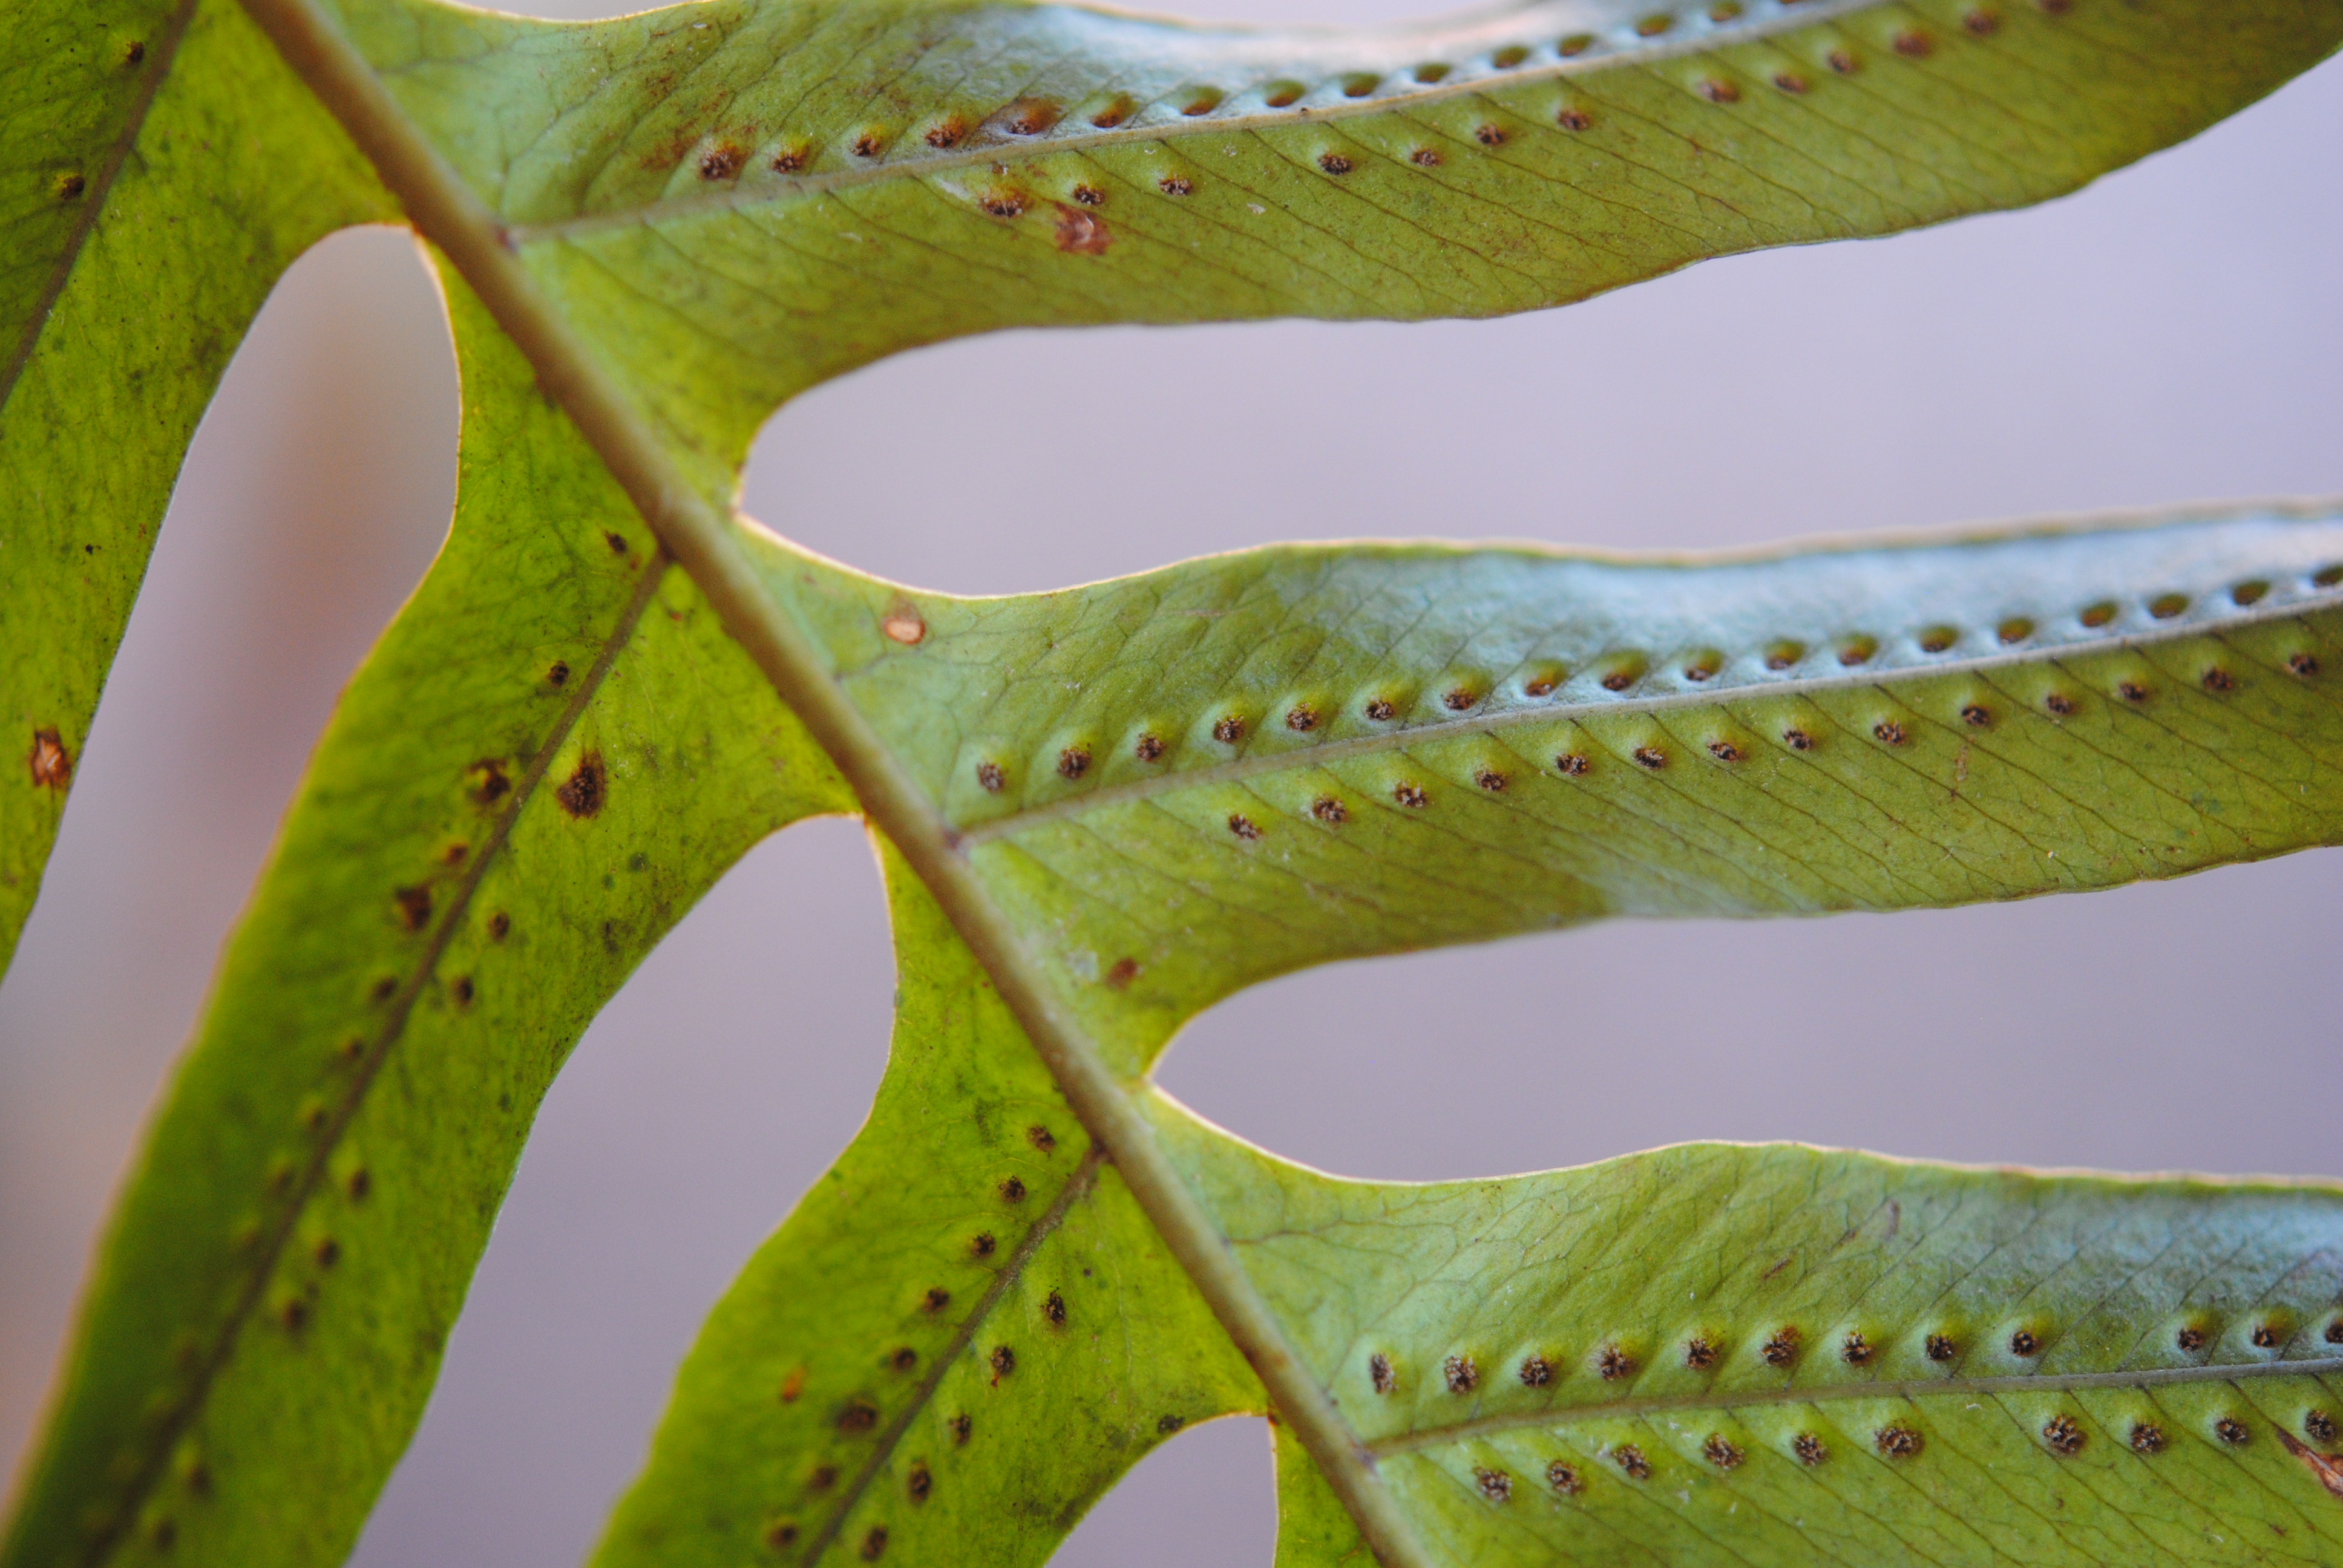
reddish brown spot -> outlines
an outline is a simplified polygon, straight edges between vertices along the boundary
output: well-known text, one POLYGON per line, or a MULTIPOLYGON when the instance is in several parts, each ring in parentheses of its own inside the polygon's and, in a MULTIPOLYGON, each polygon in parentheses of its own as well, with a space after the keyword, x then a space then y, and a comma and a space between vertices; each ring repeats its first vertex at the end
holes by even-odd
POLYGON ((1633 684, 1634 676, 1624 670, 1614 670, 1603 677, 1600 683, 1604 689, 1615 693, 1624 691, 1633 684))
POLYGON ((549 668, 547 674, 548 682, 554 687, 559 688, 565 685, 571 673, 569 667, 565 661, 557 660, 549 668))
POLYGON ((331 1237, 322 1237, 315 1244, 312 1250, 312 1255, 317 1266, 323 1269, 330 1269, 337 1262, 340 1255, 340 1248, 337 1241, 331 1237))
POLYGON ((1815 741, 1809 733, 1799 728, 1789 728, 1783 732, 1783 740, 1795 750, 1805 751, 1814 749, 1815 741))
POLYGON ((2282 1336, 2276 1328, 2265 1322, 2255 1325, 2249 1334, 2250 1342, 2258 1348, 2275 1349, 2280 1344, 2282 1336))
POLYGON ((914 1505, 923 1503, 932 1492, 932 1475, 926 1463, 915 1462, 910 1469, 906 1478, 906 1490, 910 1500, 914 1505))
POLYGON ((79 198, 86 190, 86 180, 85 176, 77 171, 60 176, 56 180, 55 189, 59 199, 71 200, 79 198))
POLYGON ((776 1550, 785 1550, 794 1545, 799 1537, 799 1527, 792 1521, 784 1521, 774 1523, 768 1531, 765 1537, 767 1544, 776 1550))
POLYGON ((1468 1394, 1477 1388, 1480 1375, 1475 1362, 1470 1355, 1457 1355, 1445 1358, 1443 1368, 1445 1383, 1451 1394, 1468 1394))
POLYGON ((1797 73, 1785 70, 1777 73, 1772 78, 1773 84, 1778 90, 1794 95, 1804 95, 1809 88, 1805 79, 1797 73))
POLYGON ((1502 1503, 1510 1502, 1512 1493, 1512 1482, 1507 1473, 1476 1467, 1474 1471, 1475 1481, 1484 1497, 1494 1503, 1502 1503))
POLYGON ((2041 1430, 2043 1440, 2052 1452, 2062 1456, 2070 1457, 2081 1452, 2087 1443, 2087 1435, 2082 1425, 2070 1415, 2062 1412, 2052 1417, 2041 1430))
POLYGON ((1906 733, 1901 724, 1892 719, 1883 719, 1875 725, 1873 731, 1875 738, 1885 744, 1892 746, 1901 746, 1906 742, 1906 733))
POLYGON ((1258 840, 1262 836, 1260 828, 1247 817, 1240 813, 1230 815, 1227 824, 1230 831, 1240 839, 1250 841, 1258 840))
POLYGON ((955 1446, 964 1446, 970 1437, 972 1427, 971 1418, 963 1412, 952 1416, 948 1424, 953 1435, 955 1446))
POLYGON ((2298 677, 2308 678, 2317 676, 2320 668, 2316 658, 2308 652, 2298 652, 2288 657, 2288 667, 2290 672, 2298 677))
POLYGON ((2316 1442, 2332 1444, 2343 1432, 2343 1426, 2339 1426, 2336 1419, 2323 1409, 2311 1409, 2305 1412, 2302 1422, 2305 1435, 2316 1442))
POLYGON ((1866 1365, 1873 1359, 1875 1352, 1866 1336, 1858 1331, 1848 1334, 1843 1342, 1841 1352, 1843 1361, 1851 1365, 1866 1365))
POLYGON ((1518 1377, 1525 1386, 1542 1387, 1551 1383, 1554 1375, 1552 1366, 1543 1356, 1534 1354, 1524 1359, 1518 1370, 1518 1377))
POLYGON ((1160 759, 1165 753, 1165 744, 1161 739, 1151 733, 1140 735, 1134 745, 1134 756, 1143 763, 1151 763, 1160 759))
POLYGON ((923 1310, 930 1313, 940 1312, 950 1304, 951 1298, 949 1291, 940 1287, 932 1287, 925 1292, 922 1302, 923 1310))
POLYGON ((2013 1332, 2008 1342, 2009 1352, 2021 1358, 2030 1358, 2039 1353, 2043 1347, 2039 1337, 2028 1330, 2021 1329, 2013 1332))
POLYGON ((1027 1195, 1027 1190, 1022 1181, 1013 1176, 1002 1181, 998 1189, 999 1195, 1003 1201, 1011 1204, 1021 1202, 1027 1195))
POLYGON ((859 1557, 867 1562, 875 1562, 883 1554, 889 1541, 889 1531, 883 1526, 873 1526, 865 1535, 859 1549, 859 1557))
POLYGON ((2214 1430, 2217 1437, 2225 1442, 2233 1446, 2242 1446, 2249 1441, 2250 1433, 2245 1423, 2232 1417, 2223 1417, 2215 1422, 2214 1430))
POLYGON ((1697 92, 1705 99, 1715 104, 1727 105, 1738 102, 1741 95, 1736 85, 1728 81, 1715 77, 1704 77, 1697 85, 1697 92))
POLYGON ((36 787, 62 792, 70 787, 75 763, 56 728, 35 729, 27 759, 32 783, 36 787))
POLYGON ((1591 766, 1590 759, 1585 755, 1578 752, 1569 752, 1558 755, 1555 759, 1557 769, 1564 775, 1569 777, 1583 777, 1589 772, 1591 766))
POLYGON ((1079 779, 1088 771, 1091 759, 1089 747, 1078 744, 1062 749, 1057 761, 1057 770, 1060 776, 1070 780, 1079 779))
POLYGON ((807 1368, 801 1364, 786 1374, 779 1390, 779 1397, 783 1403, 793 1403, 800 1397, 807 1377, 807 1368))
POLYGON ((1893 40, 1893 46, 1898 55, 1914 59, 1927 58, 1934 51, 1934 41, 1928 34, 1918 29, 1908 29, 1896 35, 1893 40))
POLYGON ((453 999, 459 1007, 467 1007, 475 1000, 476 990, 473 980, 468 975, 456 978, 450 988, 453 999))
POLYGON ((1483 790, 1493 793, 1503 791, 1509 783, 1506 775, 1492 768, 1484 767, 1474 772, 1474 783, 1483 790))
POLYGON ((142 40, 131 40, 124 50, 124 61, 126 65, 135 65, 142 62, 146 55, 146 45, 142 40))
POLYGON ((2176 1336, 2177 1348, 2185 1352, 2192 1352, 2201 1350, 2207 1342, 2207 1335, 2203 1330, 2194 1325, 2181 1327, 2176 1336))
POLYGON ((1054 204, 1059 216, 1053 230, 1056 247, 1065 253, 1095 256, 1106 254, 1112 236, 1104 220, 1091 212, 1061 204, 1054 204))
POLYGON ((1310 812, 1317 820, 1338 827, 1347 820, 1347 809, 1340 799, 1330 796, 1322 796, 1313 800, 1310 812))
POLYGON ((919 1359, 917 1352, 910 1346, 899 1347, 890 1357, 889 1363, 895 1372, 907 1373, 916 1369, 919 1359))
POLYGON ((1393 797, 1400 805, 1412 809, 1421 809, 1428 804, 1428 796, 1421 788, 1412 783, 1402 782, 1394 785, 1393 797))
POLYGON ((2343 1462, 2313 1450, 2280 1428, 2278 1432, 2281 1444, 2308 1469, 2323 1488, 2338 1500, 2343 1500, 2343 1462))
POLYGON ((1067 1319, 1067 1308, 1061 1294, 1052 1290, 1047 1296, 1043 1304, 1042 1313, 1048 1322, 1053 1327, 1063 1327, 1067 1319))
POLYGON ((574 771, 555 791, 557 801, 564 810, 573 818, 588 819, 598 814, 604 805, 607 796, 607 773, 598 753, 587 752, 574 771))
POLYGON ((774 171, 784 174, 796 174, 805 169, 809 160, 809 150, 801 145, 780 149, 774 157, 771 166, 774 171))
POLYGON ((958 116, 948 116, 932 126, 923 133, 923 139, 929 146, 941 149, 954 146, 966 136, 967 124, 958 116))
POLYGON ((2219 667, 2213 667, 2206 669, 2200 677, 2200 683, 2207 692, 2225 693, 2235 689, 2237 683, 2235 677, 2227 670, 2219 667))
POLYGON ((978 205, 983 212, 997 218, 1012 219, 1021 216, 1025 210, 1025 197, 1021 192, 1003 187, 996 187, 987 191, 979 198, 978 205))
POLYGON ((1234 744, 1243 736, 1245 729, 1244 720, 1240 717, 1232 715, 1223 717, 1215 722, 1212 730, 1212 738, 1222 744, 1234 744))
POLYGON ((1078 183, 1070 192, 1071 199, 1077 204, 1084 206, 1096 207, 1103 206, 1107 200, 1104 193, 1091 186, 1078 183))
POLYGON ((1792 1444, 1794 1454, 1801 1463, 1809 1467, 1818 1465, 1827 1458, 1827 1449, 1818 1435, 1810 1432, 1800 1432, 1794 1437, 1792 1444))
POLYGON ((1413 149, 1409 155, 1410 162, 1421 167, 1438 167, 1443 161, 1438 150, 1425 146, 1413 149))
POLYGON ((2053 691, 2044 697, 2043 705, 2046 711, 2054 715, 2062 717, 2070 715, 2076 710, 2074 701, 2063 693, 2053 691))
POLYGON ((1692 1370, 1705 1371, 1714 1367, 1719 1360, 1719 1353, 1714 1345, 1704 1337, 1694 1337, 1687 1342, 1684 1350, 1684 1364, 1692 1370))
POLYGON ((1707 1461, 1720 1470, 1729 1470, 1738 1467, 1743 1462, 1745 1456, 1742 1449, 1721 1433, 1710 1433, 1703 1443, 1703 1454, 1707 1461))
POLYGON ((1573 106, 1565 106, 1557 112, 1556 122, 1561 128, 1574 132, 1582 132, 1591 128, 1594 123, 1591 115, 1583 108, 1573 106))
POLYGON ((1287 729, 1300 732, 1313 731, 1320 722, 1318 714, 1312 707, 1305 703, 1296 705, 1286 714, 1284 721, 1287 729))
POLYGON ((1021 136, 1038 135, 1054 126, 1061 115, 1061 108, 1052 102, 1038 99, 1026 99, 1014 104, 1003 126, 1011 134, 1021 136))
POLYGON ((1959 712, 1964 722, 1974 728, 1986 728, 1991 722, 1991 712, 1982 705, 1972 703, 1964 706, 1959 712))
POLYGON ((1665 767, 1667 759, 1665 753, 1656 747, 1644 746, 1634 749, 1632 754, 1634 760, 1647 769, 1656 771, 1665 767))
POLYGON ((1736 745, 1727 739, 1712 739, 1708 744, 1708 749, 1715 758, 1723 762, 1733 763, 1742 759, 1742 753, 1736 745))
POLYGON ((1484 123, 1475 128, 1473 135, 1476 141, 1483 146, 1493 147, 1503 145, 1507 139, 1506 132, 1497 125, 1484 123))
POLYGON ((839 1467, 833 1464, 818 1464, 809 1474, 807 1483, 808 1490, 817 1493, 826 1492, 838 1482, 840 1472, 839 1467))
POLYGON ((1176 1413, 1168 1413, 1159 1418, 1156 1428, 1159 1433, 1167 1436, 1177 1433, 1185 1424, 1185 1417, 1176 1413))
POLYGON ((1366 718, 1376 722, 1387 722, 1394 719, 1397 713, 1396 705, 1387 698, 1372 699, 1365 704, 1363 711, 1366 718))
POLYGON ((1632 1444, 1623 1444, 1614 1452, 1613 1457, 1623 1473, 1632 1479, 1641 1481, 1649 1479, 1652 1473, 1651 1464, 1638 1446, 1632 1444))
POLYGON ((1844 48, 1831 50, 1825 56, 1826 63, 1835 73, 1842 75, 1853 75, 1858 67, 1856 60, 1851 52, 1844 48))
POLYGON ((850 149, 856 156, 865 158, 876 158, 883 150, 885 144, 883 136, 876 130, 865 130, 858 135, 850 145, 850 149))
POLYGON ((1396 1386, 1395 1373, 1389 1357, 1380 1352, 1370 1356, 1369 1368, 1372 1386, 1377 1394, 1390 1394, 1396 1386))
POLYGON ((1193 189, 1192 182, 1185 176, 1166 176, 1158 180, 1159 189, 1168 196, 1183 196, 1191 195, 1193 189))
POLYGON ((1901 1423, 1892 1423, 1877 1430, 1875 1435, 1875 1446, 1882 1456, 1893 1459, 1905 1459, 1916 1456, 1925 1445, 1925 1439, 1916 1428, 1901 1423))
POLYGON ((989 1363, 993 1374, 991 1381, 995 1386, 1004 1378, 1011 1374, 1015 1368, 1016 1357, 1011 1348, 1004 1344, 994 1347, 989 1358, 989 1363))
POLYGON ((1126 990, 1139 974, 1141 966, 1134 958, 1125 957, 1116 960, 1104 976, 1104 983, 1111 989, 1121 990, 1126 990))
POLYGON ((708 181, 728 180, 738 175, 745 160, 743 149, 730 143, 720 143, 706 150, 699 161, 699 176, 708 181))
POLYGON ((1563 1495, 1574 1496, 1584 1493, 1584 1483, 1573 1466, 1562 1460, 1555 1460, 1549 1464, 1546 1474, 1550 1486, 1563 1495))
POLYGON ((2143 1422, 2134 1424, 2128 1434, 2129 1445, 2135 1452, 2145 1456, 2162 1452, 2166 1447, 2167 1440, 2162 1429, 2154 1423, 2143 1422))
POLYGON ((1997 14, 1978 7, 1968 12, 1963 16, 1963 25, 1971 35, 1980 37, 1989 36, 1999 29, 2000 20, 1997 14))
POLYGON ((1774 1333, 1761 1347, 1760 1355, 1767 1365, 1777 1368, 1786 1368, 1794 1365, 1798 1357, 1801 1335, 1795 1327, 1784 1326, 1774 1333))
POLYGON ((1638 1369, 1638 1364, 1632 1355, 1616 1345, 1607 1344, 1600 1349, 1596 1357, 1596 1371, 1604 1381, 1619 1381, 1631 1377, 1638 1369))
POLYGON ((428 885, 397 889, 394 894, 402 928, 409 931, 420 930, 428 921, 434 907, 434 896, 428 885))
POLYGON ((365 1167, 361 1166, 352 1171, 346 1180, 345 1188, 349 1198, 355 1201, 363 1201, 371 1191, 371 1172, 365 1167))
POLYGON ((505 765, 494 757, 484 757, 466 770, 472 775, 472 799, 482 806, 492 806, 512 792, 512 780, 505 777, 505 765))
POLYGON ((1320 155, 1317 160, 1318 165, 1325 173, 1334 176, 1347 175, 1353 167, 1353 160, 1346 156, 1330 151, 1320 155))
POLYGON ((987 792, 998 794, 1003 789, 1005 782, 1003 771, 997 763, 986 759, 976 764, 975 775, 979 783, 987 792))
POLYGON ((980 1233, 972 1239, 970 1249, 972 1256, 979 1259, 988 1258, 993 1254, 997 1244, 991 1233, 980 1233))
POLYGON ((1952 1361, 1958 1352, 1956 1342, 1948 1336, 1938 1332, 1927 1335, 1925 1343, 1925 1352, 1930 1361, 1942 1363, 1952 1361))

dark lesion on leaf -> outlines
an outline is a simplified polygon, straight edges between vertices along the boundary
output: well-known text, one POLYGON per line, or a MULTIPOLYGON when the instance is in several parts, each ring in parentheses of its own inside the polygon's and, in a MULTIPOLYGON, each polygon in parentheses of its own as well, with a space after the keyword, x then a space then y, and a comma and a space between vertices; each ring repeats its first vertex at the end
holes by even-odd
POLYGON ((555 790, 557 801, 569 816, 582 819, 596 816, 606 802, 608 791, 607 770, 598 752, 588 751, 581 759, 576 769, 555 790))
POLYGON ((35 729, 27 759, 31 781, 35 787, 63 794, 70 786, 74 770, 74 759, 56 728, 35 729))

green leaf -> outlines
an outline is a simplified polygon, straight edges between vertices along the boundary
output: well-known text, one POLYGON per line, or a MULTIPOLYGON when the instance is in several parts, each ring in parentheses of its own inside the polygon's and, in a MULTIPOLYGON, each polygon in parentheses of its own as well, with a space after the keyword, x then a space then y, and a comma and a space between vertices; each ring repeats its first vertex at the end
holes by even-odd
POLYGON ((607 1567, 836 1560, 1041 1564, 1094 1501, 1154 1445, 1198 1420, 1262 1409, 1261 1389, 1056 1090, 1054 1082, 917 877, 880 841, 900 970, 894 1049, 869 1124, 718 1305, 685 1367, 645 1474, 618 1511, 596 1563, 607 1567))
POLYGON ((2258 508, 1696 561, 1430 546, 1306 546, 1240 552, 1063 593, 969 600, 908 592, 766 549, 768 581, 818 631, 843 690, 941 813, 1013 928, 1123 1070, 1138 1070, 1188 1017, 1246 984, 1312 963, 1632 915, 1747 915, 1929 907, 2105 886, 2280 853, 2343 838, 2343 515, 2258 508))
POLYGON ((342 131, 236 6, 223 0, 15 0, 0 17, 0 644, 12 651, 0 664, 0 966, 4 968, 34 900, 98 697, 193 427, 234 348, 282 269, 314 241, 346 225, 392 218, 396 209, 342 131))
POLYGON ((1895 230, 2053 196, 2203 128, 2326 56, 2343 36, 2337 0, 2050 5, 1988 0, 1757 0, 1701 8, 1611 0, 1520 6, 1408 29, 1270 32, 1194 27, 1061 6, 946 4, 834 5, 726 0, 578 27, 456 11, 425 0, 335 7, 402 109, 485 202, 537 286, 618 376, 711 493, 722 493, 769 411, 815 382, 905 347, 1006 327, 1307 317, 1409 318, 1491 315, 1559 304, 1727 252, 1895 230))
MULTIPOLYGON (((1543 1175, 1417 1186, 1340 1181, 1276 1161, 1209 1129, 1159 1097, 1151 1115, 1310 1368, 1353 1422, 1435 1563, 2039 1563, 2325 1562, 2343 1548, 2343 1510, 2305 1451, 2331 1462, 2343 1441, 2343 1189, 2330 1184, 2115 1179, 1935 1166, 1790 1145, 1688 1145, 1543 1175)), ((1360 1558, 1341 1520, 1281 1444, 1281 1568, 1360 1558)))
POLYGON ((645 952, 737 857, 779 825, 850 804, 829 765, 732 644, 460 285, 451 284, 466 401, 457 522, 442 558, 349 688, 325 736, 105 1241, 48 1436, 34 1461, 0 1563, 16 1568, 176 1553, 182 1561, 255 1564, 338 1562, 420 1416, 445 1342, 544 1089, 586 1024, 645 952))

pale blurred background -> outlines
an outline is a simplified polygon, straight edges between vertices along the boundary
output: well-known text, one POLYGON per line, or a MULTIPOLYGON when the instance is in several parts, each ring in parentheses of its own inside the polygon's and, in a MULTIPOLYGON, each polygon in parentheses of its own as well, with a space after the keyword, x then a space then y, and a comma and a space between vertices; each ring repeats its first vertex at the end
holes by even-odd
MULTIPOLYGON (((998 337, 910 355, 816 391, 773 421, 749 475, 749 509, 818 549, 917 584, 977 592, 1048 588, 1269 539, 1435 533, 1623 547, 1685 547, 2197 498, 2343 492, 2343 63, 2331 64, 2213 133, 2057 205, 1896 239, 1732 259, 1559 313, 1476 325, 1230 327, 998 337), (954 410, 907 443, 900 408, 954 410)), ((1431 1179, 1555 1166, 1675 1140, 1792 1138, 1956 1160, 2343 1175, 2343 1007, 2334 989, 2343 850, 2110 894, 1959 911, 1765 925, 1632 924, 1296 976, 1227 1003, 1182 1039, 1163 1077, 1191 1104, 1272 1149, 1349 1174, 1431 1179)), ((198 437, 83 763, 47 888, 0 996, 0 1476, 29 1440, 95 1231, 336 690, 430 559, 450 506, 456 388, 436 298, 403 235, 374 230, 329 241, 279 287, 198 437)), ((547 1102, 419 1435, 359 1547, 364 1568, 576 1563, 634 1468, 695 1325, 741 1261, 855 1131, 882 1065, 891 970, 870 854, 852 825, 825 822, 769 841, 683 923, 591 1030, 547 1102)), ((1082 1568, 1267 1564, 1274 1517, 1261 1427, 1232 1421, 1182 1435, 1100 1508, 1059 1559, 1082 1568)), ((1242 12, 1266 20, 1385 20, 1401 4, 1262 0, 1242 12)))

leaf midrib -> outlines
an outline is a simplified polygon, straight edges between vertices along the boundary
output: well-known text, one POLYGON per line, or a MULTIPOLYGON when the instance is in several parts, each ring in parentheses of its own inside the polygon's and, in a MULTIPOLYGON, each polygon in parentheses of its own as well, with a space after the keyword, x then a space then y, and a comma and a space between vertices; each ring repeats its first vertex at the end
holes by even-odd
MULTIPOLYGON (((1412 111, 1423 106, 1509 87, 1635 68, 1812 27, 1855 12, 1883 8, 1894 0, 1806 0, 1805 5, 1759 20, 1713 23, 1700 16, 1708 32, 1623 48, 1614 53, 1465 75, 1461 67, 1436 84, 1413 84, 1395 92, 1315 106, 1302 103, 1280 109, 1148 120, 1144 109, 1114 128, 967 141, 953 148, 756 184, 585 213, 548 222, 514 225, 507 231, 516 246, 711 213, 745 210, 901 179, 1123 145, 1170 143, 1220 135, 1244 135, 1298 125, 1330 124, 1412 111)), ((1395 37, 1394 44, 1441 39, 1446 30, 1395 37)))
POLYGON ((178 1439, 196 1419, 275 1274, 277 1262, 326 1178, 327 1167, 384 1067, 403 1038, 413 1011, 488 869, 498 859, 517 822, 635 631, 672 561, 663 548, 654 550, 627 606, 588 670, 514 787, 512 799, 452 888, 454 892, 407 977, 389 1001, 389 1016, 357 1063, 350 1084, 335 1106, 278 1222, 262 1237, 247 1279, 181 1401, 147 1433, 147 1451, 125 1491, 123 1504, 93 1536, 83 1561, 93 1565, 103 1563, 135 1523, 140 1508, 162 1475, 178 1439))
POLYGON ((930 1404, 942 1380, 958 1363, 1004 1295, 1021 1277, 1034 1254, 1059 1228, 1073 1205, 1091 1191, 1106 1156, 1093 1142, 1050 1209, 1032 1225, 942 1352, 937 1355, 905 1406, 882 1432, 874 1451, 840 1497, 831 1515, 814 1537, 803 1560, 809 1566, 819 1563, 841 1533, 856 1506, 897 1450, 913 1421, 930 1404))
POLYGON ((50 315, 65 291, 116 184, 183 42, 200 0, 183 0, 166 20, 162 36, 150 45, 148 63, 125 126, 110 147, 96 176, 88 180, 68 239, 28 317, 5 369, 0 369, 0 410, 4 410, 45 334, 50 315))
POLYGON ((2158 647, 2201 637, 2218 638, 2270 622, 2296 619, 2343 607, 2343 588, 2242 612, 2143 631, 1963 658, 1827 676, 1716 684, 1685 691, 1510 708, 1486 715, 1433 721, 1373 734, 1235 759, 1229 762, 1108 786, 985 819, 960 829, 960 842, 971 847, 1046 822, 1148 799, 1188 789, 1240 781, 1263 774, 1325 766, 1353 758, 1404 751, 1416 746, 1535 723, 1573 722, 1597 717, 1632 718, 1681 709, 1719 707, 1730 702, 1777 699, 1903 684, 1916 678, 1956 676, 2031 666, 2054 667, 2063 660, 2158 647))
POLYGON ((1574 1422, 1611 1419, 1634 1419, 1673 1412, 1705 1410, 1723 1411, 1756 1406, 1973 1395, 2140 1388, 2291 1376, 2316 1377, 2343 1373, 2343 1355, 2312 1359, 2102 1372, 1929 1379, 1735 1392, 1707 1391, 1692 1394, 1635 1398, 1538 1412, 1512 1412, 1415 1430, 1391 1437, 1370 1440, 1367 1446, 1378 1458, 1527 1427, 1552 1428, 1574 1422))

